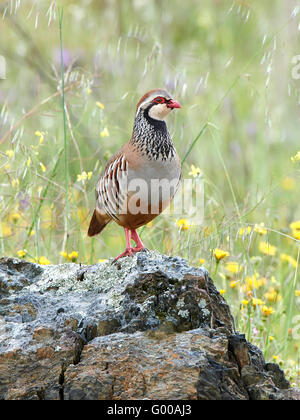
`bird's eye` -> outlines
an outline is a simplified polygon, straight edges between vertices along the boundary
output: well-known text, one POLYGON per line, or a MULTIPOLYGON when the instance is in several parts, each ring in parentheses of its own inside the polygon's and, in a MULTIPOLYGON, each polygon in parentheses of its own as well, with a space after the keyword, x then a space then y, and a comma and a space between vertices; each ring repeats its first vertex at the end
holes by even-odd
POLYGON ((157 103, 161 104, 159 103, 164 103, 165 102, 165 98, 161 97, 158 97, 154 99, 153 102, 157 103))

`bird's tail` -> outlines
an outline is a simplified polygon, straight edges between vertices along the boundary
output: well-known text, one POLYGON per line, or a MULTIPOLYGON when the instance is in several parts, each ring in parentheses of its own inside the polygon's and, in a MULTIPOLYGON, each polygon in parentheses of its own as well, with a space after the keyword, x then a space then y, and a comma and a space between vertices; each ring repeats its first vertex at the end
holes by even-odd
POLYGON ((95 210, 94 210, 90 223, 88 231, 88 236, 91 237, 96 235, 100 233, 105 227, 109 222, 111 220, 105 217, 95 210))

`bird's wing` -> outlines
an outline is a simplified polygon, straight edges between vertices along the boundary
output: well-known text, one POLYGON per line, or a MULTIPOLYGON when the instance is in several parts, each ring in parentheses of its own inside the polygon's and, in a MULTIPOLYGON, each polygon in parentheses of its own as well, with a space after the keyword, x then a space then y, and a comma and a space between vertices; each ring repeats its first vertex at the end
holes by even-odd
POLYGON ((116 221, 119 219, 118 215, 123 208, 123 205, 126 199, 126 190, 128 170, 128 161, 122 149, 115 155, 114 155, 107 164, 98 181, 96 188, 96 208, 100 213, 104 213, 116 221))

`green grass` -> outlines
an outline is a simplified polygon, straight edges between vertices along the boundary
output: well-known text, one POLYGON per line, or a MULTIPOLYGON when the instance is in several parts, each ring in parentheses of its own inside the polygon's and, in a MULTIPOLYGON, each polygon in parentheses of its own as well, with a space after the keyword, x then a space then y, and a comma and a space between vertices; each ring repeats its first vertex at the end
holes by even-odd
POLYGON ((300 304, 296 291, 300 289, 298 234, 289 225, 300 218, 299 187, 300 174, 299 163, 290 160, 299 150, 299 81, 292 78, 292 58, 299 54, 299 17, 296 0, 285 4, 279 0, 240 2, 202 0, 182 3, 178 0, 150 1, 88 2, 82 0, 72 3, 61 0, 59 9, 49 2, 3 2, 0 7, 5 16, 1 23, 4 36, 0 50, 7 63, 7 78, 0 82, 0 255, 16 256, 18 251, 26 249, 25 259, 53 263, 65 261, 61 251, 71 254, 78 262, 91 263, 117 255, 126 246, 122 229, 112 224, 93 240, 85 236, 94 203, 94 189, 98 176, 111 154, 130 138, 136 101, 149 89, 162 86, 171 91, 183 107, 169 118, 168 124, 183 164, 183 175, 187 178, 192 164, 201 170, 205 186, 204 223, 200 226, 178 229, 177 217, 159 216, 150 227, 140 229, 145 246, 164 253, 182 256, 195 265, 200 265, 199 258, 203 259, 219 290, 223 290, 235 317, 238 329, 263 350, 266 358, 280 361, 294 384, 299 384, 299 340, 295 335, 300 304), (212 251, 217 247, 230 253, 217 265, 212 251), (260 247, 262 241, 277 247, 273 255, 265 255, 260 247), (227 264, 231 260, 243 267, 239 273, 229 272, 227 264), (76 179, 83 171, 93 175, 82 181, 76 179), (255 226, 262 223, 267 231, 257 232, 255 226), (253 299, 260 299, 266 303, 255 307, 253 299), (290 261, 284 261, 282 254, 290 255, 290 261), (243 234, 239 229, 251 228, 243 234))

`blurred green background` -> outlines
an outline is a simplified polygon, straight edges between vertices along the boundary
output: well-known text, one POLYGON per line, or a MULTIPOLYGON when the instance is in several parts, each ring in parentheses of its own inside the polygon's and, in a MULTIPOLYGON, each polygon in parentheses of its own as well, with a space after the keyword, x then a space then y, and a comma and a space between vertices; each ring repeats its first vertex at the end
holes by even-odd
POLYGON ((201 172, 205 185, 205 217, 202 227, 191 227, 188 220, 162 216, 140 231, 146 247, 186 258, 193 264, 205 263, 219 288, 233 304, 238 325, 271 357, 290 359, 294 378, 299 370, 299 350, 292 332, 294 316, 300 311, 298 270, 300 229, 299 164, 290 160, 299 150, 299 118, 300 84, 294 56, 300 55, 300 2, 295 0, 238 1, 208 0, 182 2, 178 0, 130 0, 28 1, 1 2, 1 29, 0 54, 6 59, 6 78, 0 82, 0 254, 18 256, 43 263, 69 261, 92 263, 117 255, 125 248, 123 230, 113 223, 99 236, 92 240, 85 235, 94 204, 94 189, 97 179, 107 160, 131 135, 136 103, 147 90, 157 87, 166 87, 182 105, 182 109, 169 117, 168 124, 180 157, 185 158, 182 175, 193 178, 192 164, 201 172), (61 79, 61 55, 65 66, 65 122, 62 114, 61 79), (259 296, 272 311, 260 309, 252 300, 259 296), (231 254, 218 260, 212 251, 218 247, 231 254), (63 9, 62 46, 60 42, 59 14, 63 9), (234 272, 224 261, 237 263, 240 268, 234 272), (258 287, 248 282, 253 278, 264 279, 258 287), (272 290, 280 299, 269 299, 264 296, 272 290), (262 243, 274 246, 273 252, 263 247, 262 243))

